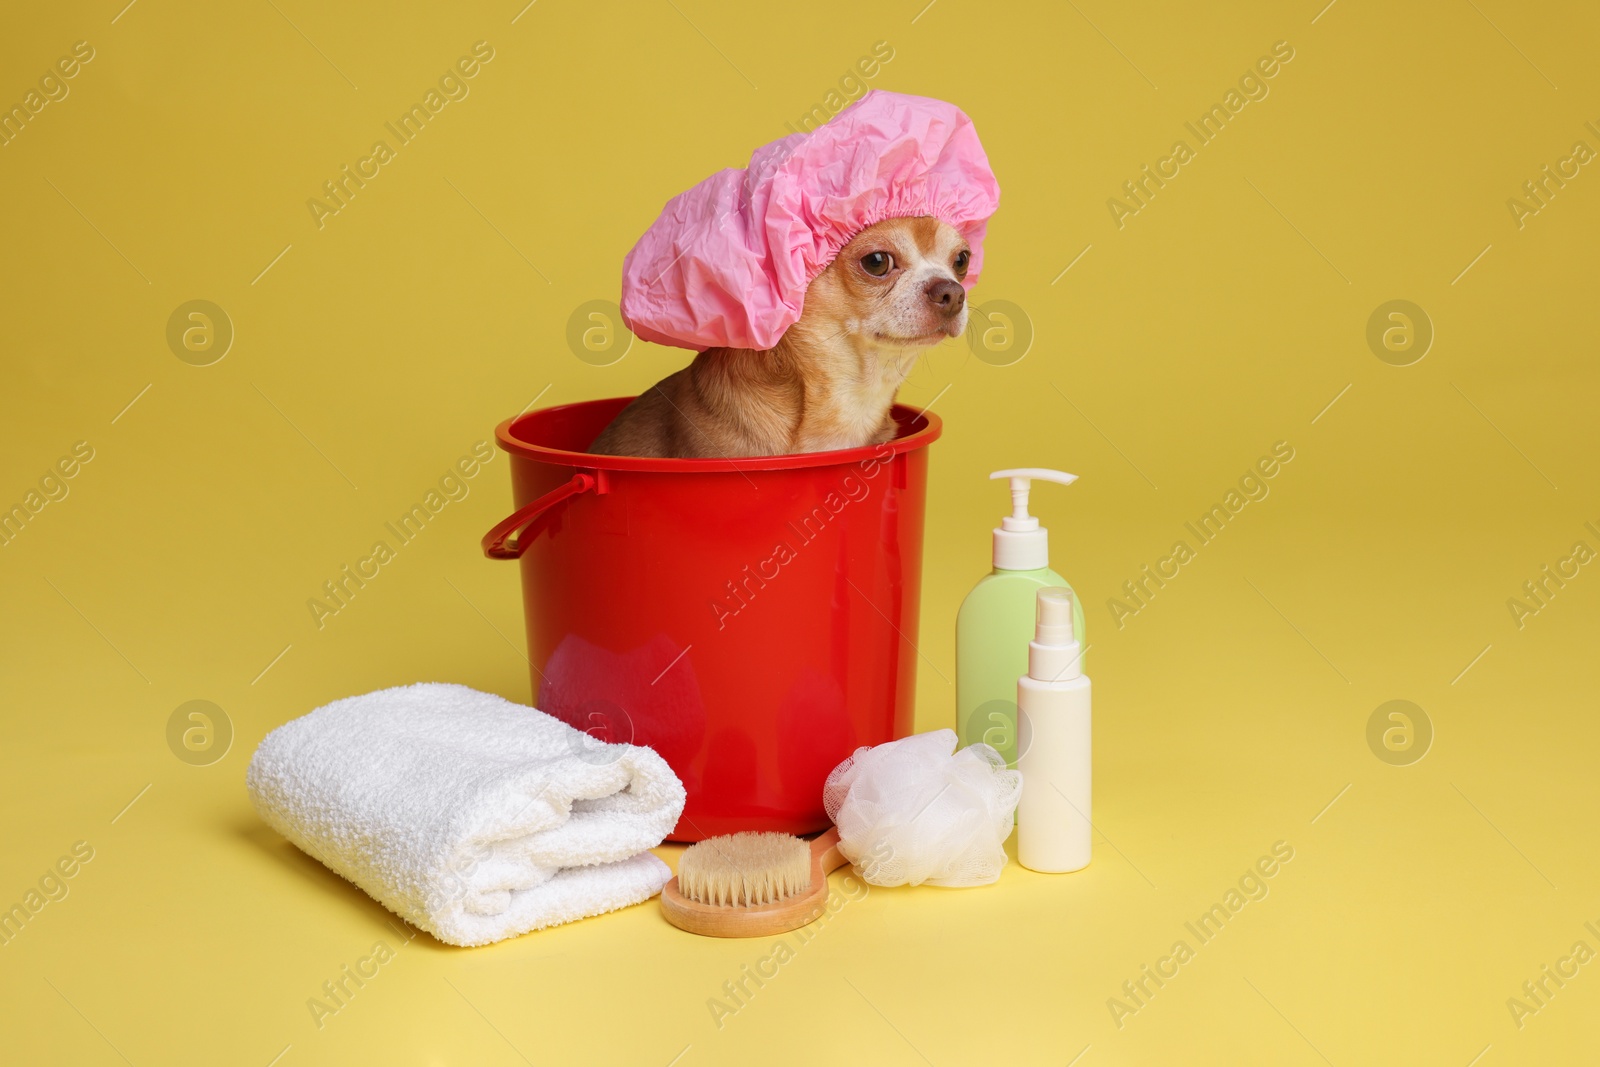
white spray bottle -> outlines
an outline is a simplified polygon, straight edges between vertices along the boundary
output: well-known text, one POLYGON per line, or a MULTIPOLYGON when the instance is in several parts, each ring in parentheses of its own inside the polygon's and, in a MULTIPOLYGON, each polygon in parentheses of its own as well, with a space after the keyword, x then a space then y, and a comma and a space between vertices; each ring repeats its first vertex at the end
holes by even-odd
POLYGON ((1024 780, 1018 811, 1018 860, 1028 869, 1049 873, 1073 872, 1087 866, 1091 858, 1091 684, 1081 669, 1081 646, 1074 633, 1074 596, 1069 588, 1055 587, 1038 590, 1035 638, 1029 645, 1028 672, 1018 679, 1019 736, 1017 766, 1024 780))

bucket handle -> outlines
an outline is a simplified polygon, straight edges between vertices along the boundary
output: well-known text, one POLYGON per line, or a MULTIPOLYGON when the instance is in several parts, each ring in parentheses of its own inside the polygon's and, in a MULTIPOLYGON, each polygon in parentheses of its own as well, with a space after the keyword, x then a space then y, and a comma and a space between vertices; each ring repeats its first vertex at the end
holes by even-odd
POLYGON ((485 555, 492 559, 518 559, 527 547, 519 535, 513 542, 512 537, 519 534, 542 513, 551 507, 571 497, 593 489, 597 484, 597 474, 579 471, 566 483, 523 506, 493 527, 482 539, 482 547, 485 555))

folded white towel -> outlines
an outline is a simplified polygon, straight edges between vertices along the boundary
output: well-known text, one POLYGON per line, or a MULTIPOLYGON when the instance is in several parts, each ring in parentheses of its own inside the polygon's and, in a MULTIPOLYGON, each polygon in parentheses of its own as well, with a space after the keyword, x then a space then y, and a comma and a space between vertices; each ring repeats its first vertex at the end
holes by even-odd
POLYGON ((277 728, 265 737, 251 761, 246 782, 260 817, 285 837, 403 918, 450 944, 479 945, 638 903, 658 893, 671 875, 666 864, 646 851, 661 842, 682 813, 686 791, 664 760, 648 747, 606 745, 542 712, 458 685, 416 684, 338 700, 277 728))

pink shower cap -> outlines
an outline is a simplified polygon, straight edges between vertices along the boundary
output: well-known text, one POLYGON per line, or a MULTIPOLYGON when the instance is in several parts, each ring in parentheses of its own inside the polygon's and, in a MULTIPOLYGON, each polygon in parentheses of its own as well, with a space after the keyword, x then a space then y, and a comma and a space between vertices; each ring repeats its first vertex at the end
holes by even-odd
POLYGON ((701 351, 714 347, 770 350, 801 314, 807 286, 858 233, 882 219, 933 215, 959 231, 972 247, 964 286, 970 291, 981 273, 986 222, 998 205, 999 189, 971 120, 954 104, 874 89, 814 132, 793 134, 755 150, 747 169, 725 169, 672 199, 624 260, 621 315, 635 335, 656 343, 701 351))

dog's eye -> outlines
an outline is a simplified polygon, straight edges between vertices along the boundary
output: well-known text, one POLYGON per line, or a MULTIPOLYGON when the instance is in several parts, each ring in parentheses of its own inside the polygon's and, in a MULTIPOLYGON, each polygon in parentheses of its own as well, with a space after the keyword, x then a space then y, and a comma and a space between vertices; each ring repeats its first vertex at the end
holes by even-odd
POLYGON ((860 262, 863 269, 870 275, 877 277, 882 277, 886 275, 893 265, 892 257, 887 253, 879 251, 871 253, 863 257, 860 262))
POLYGON ((967 250, 961 250, 954 259, 954 269, 958 276, 964 275, 968 269, 970 258, 970 252, 967 250))

